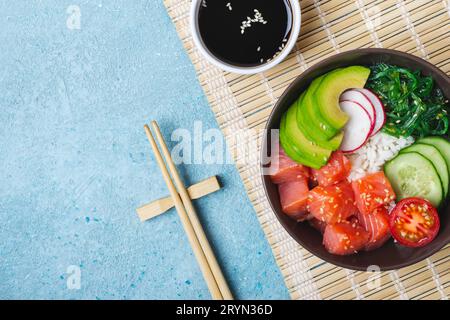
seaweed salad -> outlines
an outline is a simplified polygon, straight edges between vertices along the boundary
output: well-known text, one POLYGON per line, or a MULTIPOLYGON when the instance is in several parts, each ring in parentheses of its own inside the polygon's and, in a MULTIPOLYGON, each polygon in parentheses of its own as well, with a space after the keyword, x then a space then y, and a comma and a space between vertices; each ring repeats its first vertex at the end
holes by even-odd
POLYGON ((367 84, 367 88, 371 89, 380 97, 386 108, 386 124, 383 129, 384 132, 397 137, 404 136, 411 136, 419 138, 431 135, 445 135, 448 131, 448 102, 440 89, 436 87, 432 78, 428 76, 422 76, 420 71, 414 71, 404 68, 381 63, 371 67, 371 75, 367 84))

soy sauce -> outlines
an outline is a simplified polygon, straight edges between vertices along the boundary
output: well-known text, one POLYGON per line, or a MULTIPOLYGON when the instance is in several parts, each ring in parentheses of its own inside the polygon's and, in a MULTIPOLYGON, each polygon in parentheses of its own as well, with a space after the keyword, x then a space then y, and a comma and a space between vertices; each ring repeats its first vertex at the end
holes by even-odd
POLYGON ((290 36, 292 25, 292 10, 288 0, 204 0, 200 5, 198 17, 200 35, 204 44, 212 54, 222 61, 235 66, 244 67, 250 67, 260 65, 268 62, 275 58, 284 48, 290 36))

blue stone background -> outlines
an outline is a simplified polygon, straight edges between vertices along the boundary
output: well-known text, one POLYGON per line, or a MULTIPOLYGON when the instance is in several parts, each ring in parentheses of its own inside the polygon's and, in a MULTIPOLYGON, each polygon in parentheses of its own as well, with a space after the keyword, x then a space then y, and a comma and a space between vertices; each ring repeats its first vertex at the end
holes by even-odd
MULTIPOLYGON (((167 138, 174 129, 181 127, 193 131, 194 121, 202 121, 204 130, 217 127, 189 60, 161 1, 157 0, 112 1, 0 0, 0 285, 0 299, 209 299, 209 293, 184 234, 181 224, 174 210, 146 223, 138 221, 135 208, 151 200, 168 194, 141 126, 146 122, 157 118, 167 138), (81 10, 81 30, 69 30, 66 25, 68 5, 78 5, 81 10), (71 265, 79 266, 81 271, 81 289, 68 290, 66 269, 71 265)), ((289 295, 234 165, 186 165, 181 168, 186 183, 192 183, 213 175, 219 175, 224 189, 195 202, 199 213, 235 296, 242 299, 289 299, 289 295)))

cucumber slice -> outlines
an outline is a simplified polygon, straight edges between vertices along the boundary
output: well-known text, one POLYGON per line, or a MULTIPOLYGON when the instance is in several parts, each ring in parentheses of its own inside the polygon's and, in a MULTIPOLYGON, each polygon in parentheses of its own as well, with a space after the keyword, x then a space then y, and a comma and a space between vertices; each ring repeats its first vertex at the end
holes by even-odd
POLYGON ((431 137, 426 137, 419 140, 417 141, 420 143, 431 145, 432 145, 438 149, 445 160, 447 164, 449 174, 450 176, 450 142, 445 139, 446 138, 435 136, 429 136, 431 137))
POLYGON ((400 151, 400 153, 415 152, 420 154, 430 160, 435 168, 440 178, 445 198, 448 194, 449 180, 449 175, 447 165, 445 160, 437 148, 433 146, 425 144, 419 143, 415 143, 415 144, 400 151))
POLYGON ((384 169, 385 173, 391 184, 397 196, 397 200, 401 200, 410 197, 419 197, 429 200, 434 206, 438 207, 443 199, 443 190, 441 184, 440 178, 434 166, 427 158, 416 152, 410 152, 406 153, 402 153, 390 161, 385 164, 384 169))

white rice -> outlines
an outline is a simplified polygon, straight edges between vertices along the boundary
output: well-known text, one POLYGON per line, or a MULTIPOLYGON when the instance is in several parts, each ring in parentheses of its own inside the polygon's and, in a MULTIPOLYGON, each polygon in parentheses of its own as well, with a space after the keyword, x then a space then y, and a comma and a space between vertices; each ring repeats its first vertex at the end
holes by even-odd
POLYGON ((363 147, 362 147, 348 157, 352 164, 352 169, 349 176, 350 181, 356 180, 363 177, 369 173, 377 172, 382 170, 385 163, 396 156, 400 150, 414 143, 414 139, 411 137, 403 138, 397 138, 387 134, 379 132, 368 140, 363 147))

